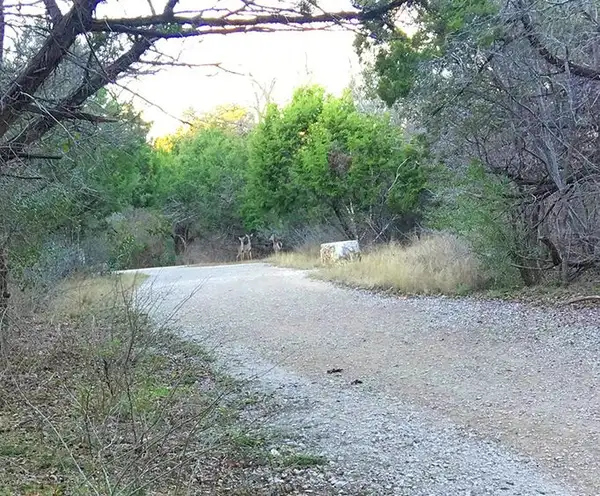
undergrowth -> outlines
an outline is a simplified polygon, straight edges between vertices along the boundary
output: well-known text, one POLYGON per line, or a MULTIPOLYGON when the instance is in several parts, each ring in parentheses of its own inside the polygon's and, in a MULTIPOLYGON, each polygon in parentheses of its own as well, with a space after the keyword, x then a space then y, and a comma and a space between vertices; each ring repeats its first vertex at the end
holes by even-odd
POLYGON ((58 288, 47 310, 15 323, 8 352, 1 357, 0 378, 4 384, 0 392, 0 495, 45 495, 256 494, 286 494, 288 490, 275 490, 264 481, 270 471, 278 470, 270 461, 264 435, 249 431, 239 416, 257 404, 252 395, 233 379, 216 371, 212 360, 203 349, 149 320, 147 316, 154 303, 143 299, 135 290, 141 279, 126 274, 122 276, 67 281, 58 288))

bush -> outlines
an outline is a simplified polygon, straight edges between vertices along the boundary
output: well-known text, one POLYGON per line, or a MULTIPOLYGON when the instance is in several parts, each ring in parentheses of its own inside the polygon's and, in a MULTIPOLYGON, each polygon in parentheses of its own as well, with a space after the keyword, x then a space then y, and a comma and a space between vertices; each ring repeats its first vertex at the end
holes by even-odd
POLYGON ((438 233, 425 236, 405 247, 397 244, 390 244, 379 247, 364 255, 361 262, 344 263, 325 268, 320 272, 323 278, 365 288, 390 289, 409 294, 459 294, 481 287, 484 282, 479 262, 466 241, 452 234, 438 233))
POLYGON ((112 228, 110 236, 111 246, 110 266, 114 269, 140 268, 173 264, 175 260, 173 245, 169 237, 165 219, 159 214, 147 209, 129 209, 124 212, 113 214, 109 219, 109 223, 112 228))
POLYGON ((86 255, 81 246, 68 240, 57 237, 39 246, 31 246, 28 253, 23 257, 14 256, 12 262, 14 270, 12 275, 17 278, 19 285, 24 287, 44 289, 55 285, 59 281, 76 273, 86 272, 86 255))
POLYGON ((519 283, 519 272, 514 266, 520 259, 517 255, 524 236, 520 231, 518 222, 510 215, 512 208, 510 201, 510 186, 496 177, 486 174, 481 166, 475 163, 470 165, 463 177, 456 175, 448 171, 437 179, 438 189, 433 207, 429 214, 429 225, 436 229, 451 232, 467 240, 481 263, 482 269, 494 287, 510 287, 519 283))

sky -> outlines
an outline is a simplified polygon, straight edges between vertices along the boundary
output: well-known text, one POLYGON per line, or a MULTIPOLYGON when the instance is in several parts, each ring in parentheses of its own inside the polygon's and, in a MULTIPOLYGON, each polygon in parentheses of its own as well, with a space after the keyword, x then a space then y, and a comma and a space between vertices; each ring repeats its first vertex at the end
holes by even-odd
MULTIPOLYGON (((241 74, 237 75, 211 67, 195 68, 173 67, 162 70, 159 74, 145 77, 128 86, 149 102, 136 98, 136 106, 143 110, 143 118, 154 122, 150 135, 154 137, 173 132, 181 123, 178 119, 186 109, 191 107, 200 112, 207 112, 220 105, 237 104, 247 107, 254 106, 257 88, 253 80, 266 87, 274 80, 273 100, 279 104, 287 102, 295 88, 306 83, 320 84, 332 93, 339 94, 359 71, 358 59, 352 47, 354 33, 347 31, 324 32, 313 31, 307 32, 256 33, 206 37, 201 40, 190 40, 184 44, 180 59, 193 64, 220 63, 224 69, 241 74)), ((163 42, 171 53, 179 53, 182 45, 176 40, 177 49, 170 40, 163 42)))
MULTIPOLYGON (((241 74, 236 75, 210 67, 198 68, 171 67, 156 75, 144 77, 126 85, 141 97, 134 100, 146 120, 153 121, 151 137, 168 134, 182 124, 178 119, 190 107, 199 112, 208 112, 220 105, 235 104, 250 107, 254 105, 256 89, 253 79, 267 87, 274 80, 273 101, 281 104, 289 100, 294 89, 306 83, 320 84, 332 93, 339 94, 359 71, 358 59, 353 48, 354 32, 339 29, 335 31, 256 33, 205 36, 194 39, 160 41, 156 48, 187 63, 200 64, 220 63, 224 69, 241 74)), ((150 14, 148 0, 128 0, 124 2, 116 1, 102 3, 98 10, 99 18, 144 15, 150 14)), ((319 6, 328 11, 352 10, 350 0, 319 0, 319 6)), ((207 5, 239 7, 240 0, 212 0, 207 5)), ((196 10, 198 0, 180 0, 178 10, 196 10)), ((263 4, 278 6, 282 0, 262 0, 263 4)), ((151 0, 158 10, 165 0, 151 0)), ((131 98, 131 94, 123 91, 122 98, 131 98)))

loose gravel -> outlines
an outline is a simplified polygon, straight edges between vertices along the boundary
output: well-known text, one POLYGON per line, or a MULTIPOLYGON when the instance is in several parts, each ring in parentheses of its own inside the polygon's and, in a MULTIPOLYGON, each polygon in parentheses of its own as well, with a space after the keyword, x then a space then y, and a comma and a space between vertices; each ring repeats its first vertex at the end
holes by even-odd
MULTIPOLYGON (((600 313, 597 309, 545 308, 518 303, 464 299, 383 297, 312 280, 303 272, 257 264, 231 266, 147 269, 152 276, 144 286, 146 293, 161 297, 158 311, 163 317, 189 297, 176 316, 184 333, 215 351, 228 371, 250 380, 249 386, 271 395, 273 408, 264 421, 271 428, 296 438, 300 445, 325 456, 329 462, 323 476, 334 494, 429 495, 600 495, 600 400, 596 392, 600 376, 600 313), (326 373, 333 368, 343 369, 338 373, 326 373)), ((286 447, 273 446, 274 454, 286 447)))

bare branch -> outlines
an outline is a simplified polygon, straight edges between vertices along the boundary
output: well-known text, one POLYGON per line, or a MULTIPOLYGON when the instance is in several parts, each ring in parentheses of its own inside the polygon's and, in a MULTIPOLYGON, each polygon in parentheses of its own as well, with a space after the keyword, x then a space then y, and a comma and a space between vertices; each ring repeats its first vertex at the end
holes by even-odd
POLYGON ((4 60, 4 49, 5 27, 5 11, 4 0, 0 0, 0 68, 3 64, 4 60))
POLYGON ((53 23, 56 24, 62 20, 62 14, 55 0, 44 0, 44 3, 49 16, 53 23))
POLYGON ((573 298, 565 302, 564 301, 564 305, 568 305, 583 302, 587 302, 591 301, 600 302, 600 296, 598 295, 591 295, 589 296, 585 296, 573 298))
POLYGON ((58 121, 63 120, 80 120, 95 123, 101 123, 118 122, 117 118, 92 114, 85 112, 67 108, 61 108, 45 109, 39 106, 31 104, 27 106, 23 109, 29 112, 50 116, 58 121))
POLYGON ((290 13, 290 15, 279 13, 246 17, 239 16, 233 18, 224 16, 211 18, 200 15, 193 17, 169 16, 164 14, 146 17, 97 20, 92 22, 90 30, 96 32, 109 32, 151 36, 159 38, 180 38, 210 34, 220 34, 240 32, 268 31, 277 26, 300 26, 314 24, 331 23, 338 24, 353 21, 361 21, 372 20, 406 4, 409 0, 395 0, 389 3, 367 11, 346 11, 331 13, 326 12, 317 15, 290 13), (173 30, 173 25, 179 26, 180 30, 173 30))
POLYGON ((6 159, 12 157, 26 146, 33 143, 53 128, 63 119, 77 111, 80 106, 91 96, 108 83, 112 82, 123 72, 139 60, 142 55, 152 45, 152 40, 140 39, 133 44, 131 48, 108 67, 85 80, 68 96, 57 106, 58 114, 50 112, 30 124, 15 138, 9 142, 8 146, 0 149, 0 158, 6 159))
POLYGON ((92 13, 100 0, 77 0, 67 15, 62 18, 60 22, 55 25, 42 47, 30 61, 26 67, 16 79, 11 84, 0 100, 0 137, 4 136, 12 123, 17 119, 24 106, 29 103, 32 95, 54 71, 76 39, 77 35, 85 30, 92 20, 92 13))
MULTIPOLYGON (((536 49, 546 62, 558 68, 562 71, 568 70, 572 74, 581 77, 594 80, 600 80, 600 70, 580 65, 566 59, 563 59, 554 54, 545 46, 536 33, 531 17, 528 13, 524 12, 521 18, 521 21, 525 29, 527 39, 533 48, 536 49)), ((522 1, 520 6, 524 7, 522 1)))
POLYGON ((6 177, 14 179, 27 180, 45 180, 46 178, 42 176, 28 176, 15 174, 7 173, 0 173, 0 177, 6 177))

